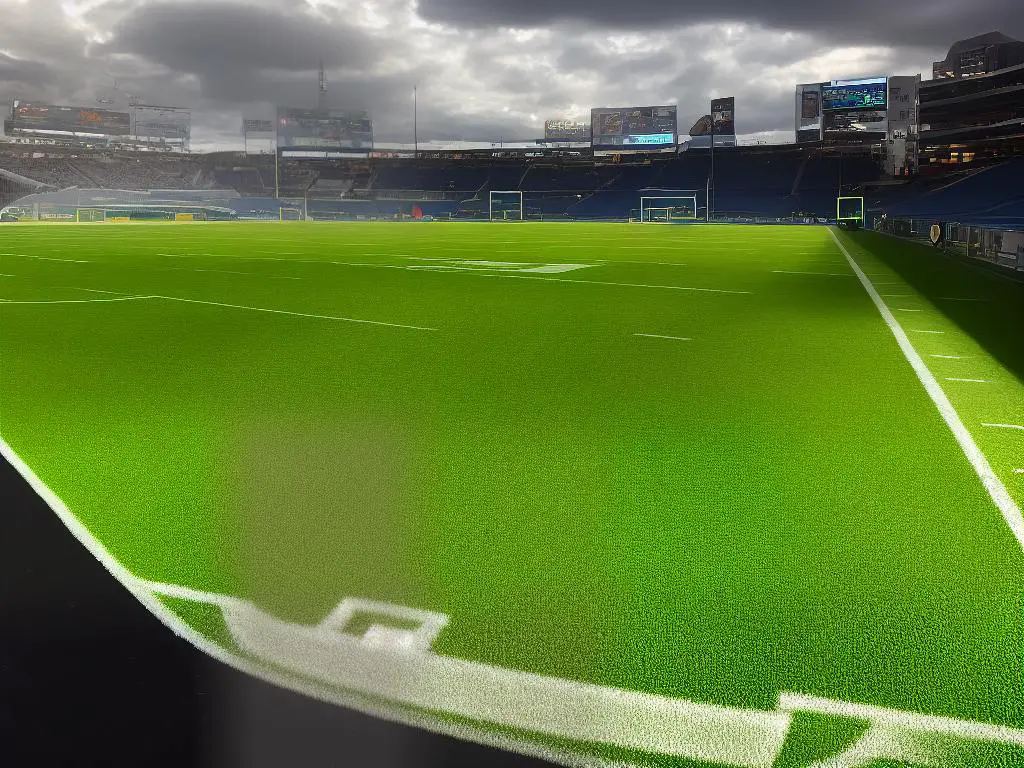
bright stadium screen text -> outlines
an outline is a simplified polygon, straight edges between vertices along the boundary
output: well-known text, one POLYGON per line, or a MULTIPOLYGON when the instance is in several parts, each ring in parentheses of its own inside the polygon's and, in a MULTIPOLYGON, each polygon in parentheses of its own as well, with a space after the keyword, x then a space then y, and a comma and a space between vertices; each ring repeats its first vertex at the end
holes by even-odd
POLYGON ((887 82, 885 77, 861 80, 837 81, 822 86, 821 94, 822 106, 824 110, 870 109, 885 108, 887 103, 887 82))

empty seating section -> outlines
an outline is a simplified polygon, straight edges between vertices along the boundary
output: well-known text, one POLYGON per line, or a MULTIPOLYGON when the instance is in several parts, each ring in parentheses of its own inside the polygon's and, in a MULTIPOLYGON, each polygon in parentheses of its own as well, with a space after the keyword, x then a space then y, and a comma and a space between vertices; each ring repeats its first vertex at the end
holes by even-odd
MULTIPOLYGON (((487 218, 490 191, 522 191, 524 218, 567 219, 624 219, 637 215, 641 196, 696 194, 702 211, 712 166, 711 154, 705 149, 629 162, 585 158, 516 160, 485 157, 453 161, 434 158, 312 161, 283 158, 276 169, 272 157, 222 153, 190 157, 106 152, 28 157, 26 151, 5 153, 0 148, 0 164, 8 198, 46 189, 133 190, 226 190, 240 215, 277 216, 282 207, 306 207, 313 218, 391 217, 412 214, 446 218, 487 218)), ((863 194, 867 210, 903 217, 925 217, 999 225, 1024 225, 1024 159, 1015 159, 983 169, 935 178, 922 176, 903 183, 880 180, 882 172, 868 153, 824 154, 793 147, 738 147, 714 152, 713 210, 716 216, 772 218, 804 214, 834 216, 838 194, 863 194)))

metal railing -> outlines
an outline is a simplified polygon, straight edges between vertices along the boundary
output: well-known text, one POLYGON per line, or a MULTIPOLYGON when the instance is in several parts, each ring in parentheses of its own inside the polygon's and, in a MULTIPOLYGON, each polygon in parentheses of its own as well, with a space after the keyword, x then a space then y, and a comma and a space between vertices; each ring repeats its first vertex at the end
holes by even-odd
POLYGON ((875 231, 910 240, 931 244, 963 259, 983 263, 1024 276, 1024 221, 1018 229, 940 221, 935 218, 904 218, 883 216, 874 219, 871 224, 875 231))

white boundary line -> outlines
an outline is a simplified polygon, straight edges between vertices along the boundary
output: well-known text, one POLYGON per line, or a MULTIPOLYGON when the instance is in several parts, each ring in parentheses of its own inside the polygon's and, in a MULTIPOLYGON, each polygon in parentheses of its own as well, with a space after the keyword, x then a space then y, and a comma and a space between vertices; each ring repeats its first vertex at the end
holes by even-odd
POLYGON ((692 341, 692 338, 666 335, 642 333, 634 333, 633 336, 640 337, 662 339, 686 341, 692 341))
POLYGON ((1020 425, 1007 424, 989 423, 983 423, 982 426, 993 428, 1002 428, 1011 429, 1024 430, 1024 426, 1020 425))
POLYGON ((542 746, 526 740, 512 737, 468 725, 456 725, 439 718, 392 706, 382 705, 378 700, 352 692, 344 692, 318 685, 307 679, 262 666, 209 640, 183 621, 148 589, 147 583, 137 578, 109 553, 104 547, 30 468, 4 439, 0 436, 0 453, 54 512, 80 544, 151 613, 178 636, 222 663, 265 682, 298 692, 324 702, 348 707, 377 718, 422 728, 434 732, 551 761, 571 768, 597 766, 612 768, 640 768, 636 764, 623 761, 613 761, 542 746))
POLYGON ((33 305, 74 304, 100 303, 150 299, 158 298, 158 297, 146 295, 140 295, 138 296, 127 296, 119 298, 103 299, 61 300, 16 300, 0 299, 0 304, 33 305))
POLYGON ((215 306, 286 315, 332 320, 363 324, 429 331, 437 331, 437 328, 401 324, 346 317, 315 314, 264 308, 210 301, 190 299, 161 295, 153 295, 152 298, 198 304, 215 306))
POLYGON ((936 379, 911 343, 908 337, 874 287, 833 230, 829 228, 829 233, 848 261, 895 338, 897 343, 945 421, 1020 545, 1024 549, 1024 515, 992 468, 936 379))

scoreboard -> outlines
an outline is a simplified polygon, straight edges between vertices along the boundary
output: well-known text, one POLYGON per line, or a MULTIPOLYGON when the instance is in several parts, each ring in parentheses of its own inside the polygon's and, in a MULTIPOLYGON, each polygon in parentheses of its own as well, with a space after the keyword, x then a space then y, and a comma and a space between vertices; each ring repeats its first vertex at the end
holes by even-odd
POLYGON ((592 149, 599 154, 650 151, 677 151, 677 110, 675 106, 649 106, 622 108, 594 108, 591 113, 592 149))
POLYGON ((286 108, 280 107, 277 114, 276 126, 278 150, 353 150, 370 151, 373 143, 372 122, 369 113, 364 111, 301 109, 286 108))
POLYGON ((824 111, 836 110, 877 109, 886 109, 887 100, 887 78, 883 77, 856 80, 838 80, 822 85, 821 90, 822 107, 824 111))
POLYGON ((62 106, 39 102, 14 101, 11 118, 5 125, 13 132, 48 132, 71 133, 106 136, 128 136, 131 132, 131 120, 130 113, 84 107, 62 106))

